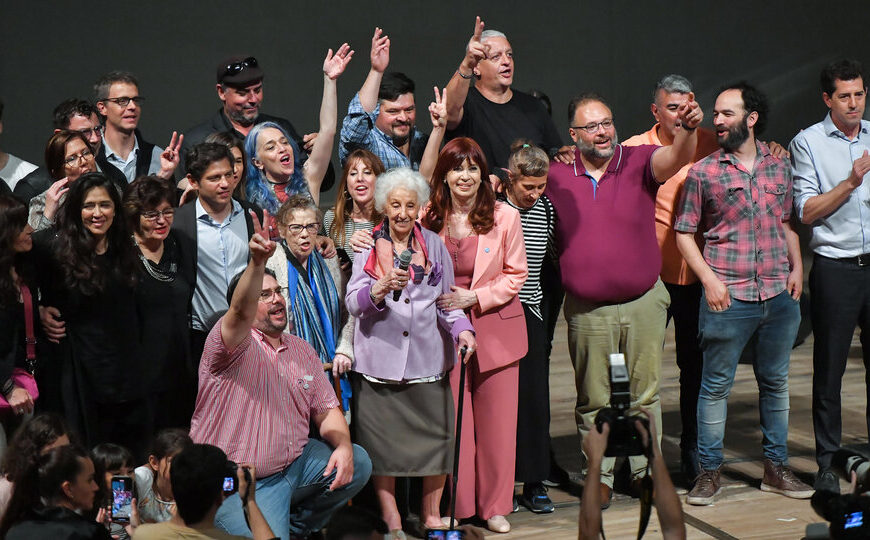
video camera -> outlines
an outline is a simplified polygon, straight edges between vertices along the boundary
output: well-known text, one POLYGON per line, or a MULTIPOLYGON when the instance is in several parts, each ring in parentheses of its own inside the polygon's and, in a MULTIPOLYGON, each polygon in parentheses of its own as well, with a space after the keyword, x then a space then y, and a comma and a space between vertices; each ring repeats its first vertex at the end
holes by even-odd
POLYGON ((634 422, 641 421, 649 434, 649 423, 646 417, 640 416, 631 416, 628 412, 631 406, 630 380, 623 353, 609 355, 610 369, 610 407, 601 408, 595 419, 596 428, 601 432, 601 426, 606 423, 610 429, 605 456, 612 457, 627 456, 650 455, 650 447, 644 445, 642 436, 634 422))
POLYGON ((839 494, 831 491, 817 490, 811 498, 812 508, 830 524, 828 532, 831 539, 863 539, 870 538, 870 497, 858 495, 870 490, 870 448, 867 444, 840 448, 834 455, 831 467, 843 478, 850 481, 852 472, 856 473, 857 479, 856 494, 839 494))

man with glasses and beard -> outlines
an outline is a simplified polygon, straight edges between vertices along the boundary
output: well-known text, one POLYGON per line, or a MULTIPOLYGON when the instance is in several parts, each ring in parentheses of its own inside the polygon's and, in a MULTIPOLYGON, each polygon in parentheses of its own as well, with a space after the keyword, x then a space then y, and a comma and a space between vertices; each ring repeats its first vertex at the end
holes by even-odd
POLYGON ((789 404, 788 377, 790 353, 800 322, 799 302, 803 280, 802 264, 798 237, 790 224, 792 201, 792 176, 788 161, 773 156, 768 146, 755 138, 766 127, 768 110, 767 97, 749 84, 742 82, 725 87, 717 98, 713 112, 714 126, 720 150, 693 165, 688 174, 676 219, 677 245, 689 266, 699 278, 703 286, 699 318, 699 336, 704 358, 698 408, 698 445, 700 473, 686 500, 691 505, 710 505, 721 488, 720 474, 728 398, 740 357, 748 343, 754 344, 754 369, 759 388, 759 408, 763 436, 764 474, 760 489, 794 498, 811 498, 814 489, 800 481, 788 467, 787 445, 789 404), (697 231, 702 230, 705 242, 703 255, 695 240, 697 231))
MULTIPOLYGON (((608 357, 611 353, 623 353, 631 378, 631 401, 638 406, 650 410, 661 426, 659 391, 661 355, 669 296, 659 276, 661 255, 656 238, 654 214, 657 188, 694 158, 698 138, 696 129, 704 116, 693 95, 678 107, 679 128, 671 145, 662 147, 647 145, 628 147, 619 144, 611 110, 601 96, 589 92, 573 99, 569 105, 570 135, 575 142, 572 164, 551 163, 546 194, 555 207, 558 217, 556 229, 558 251, 563 285, 566 291, 564 311, 568 326, 569 350, 575 370, 575 382, 578 394, 575 415, 581 437, 593 429, 597 412, 610 403, 608 357)), ((608 507, 612 494, 614 458, 605 458, 602 463, 600 492, 603 507, 608 507)), ((646 460, 640 456, 630 457, 632 478, 637 488, 646 468, 646 460)))
MULTIPOLYGON (((208 135, 218 132, 234 132, 242 140, 255 125, 264 122, 274 122, 280 125, 295 141, 299 147, 310 153, 317 132, 300 136, 291 122, 286 119, 261 113, 260 108, 264 98, 264 72, 256 58, 248 55, 235 55, 226 58, 219 62, 216 69, 216 89, 218 97, 222 103, 222 107, 208 119, 186 131, 181 151, 183 158, 191 148, 204 141, 208 135)), ((321 192, 329 191, 334 182, 334 170, 331 162, 321 187, 321 192)), ((186 175, 182 165, 180 177, 186 175)))

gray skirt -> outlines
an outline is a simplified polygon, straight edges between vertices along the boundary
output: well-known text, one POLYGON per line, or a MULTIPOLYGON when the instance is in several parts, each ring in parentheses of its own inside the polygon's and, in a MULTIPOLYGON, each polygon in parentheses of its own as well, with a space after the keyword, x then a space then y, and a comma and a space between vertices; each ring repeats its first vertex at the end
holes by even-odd
POLYGON ((416 477, 446 474, 452 471, 454 443, 454 412, 453 399, 448 377, 429 383, 403 384, 383 384, 372 382, 357 374, 353 376, 353 398, 355 406, 353 416, 356 443, 363 447, 371 458, 374 475, 416 477))

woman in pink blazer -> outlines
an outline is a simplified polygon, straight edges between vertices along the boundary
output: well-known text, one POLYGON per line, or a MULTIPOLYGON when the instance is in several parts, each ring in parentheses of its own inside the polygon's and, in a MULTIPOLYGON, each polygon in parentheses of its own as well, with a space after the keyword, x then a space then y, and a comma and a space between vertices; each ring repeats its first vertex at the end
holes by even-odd
MULTIPOLYGON (((457 138, 446 144, 440 153, 430 181, 432 195, 422 220, 424 226, 439 234, 453 259, 456 285, 437 300, 441 309, 465 309, 476 331, 478 350, 468 360, 461 442, 456 513, 459 518, 478 516, 487 521, 488 528, 496 532, 508 532, 511 528, 505 517, 513 508, 518 379, 518 360, 527 353, 527 336, 523 309, 517 296, 528 274, 524 241, 518 211, 496 200, 488 176, 486 160, 478 144, 469 138, 457 138)), ((458 369, 451 372, 454 401, 458 401, 459 391, 458 369)))

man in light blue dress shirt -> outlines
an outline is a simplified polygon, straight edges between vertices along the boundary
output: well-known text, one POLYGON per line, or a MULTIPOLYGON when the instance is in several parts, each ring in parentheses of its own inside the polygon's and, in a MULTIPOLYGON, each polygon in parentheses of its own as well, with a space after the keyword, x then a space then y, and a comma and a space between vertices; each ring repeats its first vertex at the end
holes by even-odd
MULTIPOLYGON (((852 60, 842 60, 826 66, 821 75, 822 98, 830 111, 824 120, 800 132, 790 144, 793 172, 795 213, 811 230, 810 247, 815 255, 809 278, 812 321, 814 334, 813 415, 817 461, 819 468, 814 488, 839 492, 839 483, 831 468, 832 455, 840 447, 842 426, 841 415, 841 384, 855 327, 860 325, 862 338, 870 331, 870 188, 866 174, 870 171, 870 122, 863 120, 866 91, 860 64, 852 60)), ((862 346, 865 367, 870 365, 870 346, 862 346)), ((866 420, 870 431, 870 408, 866 420)))

